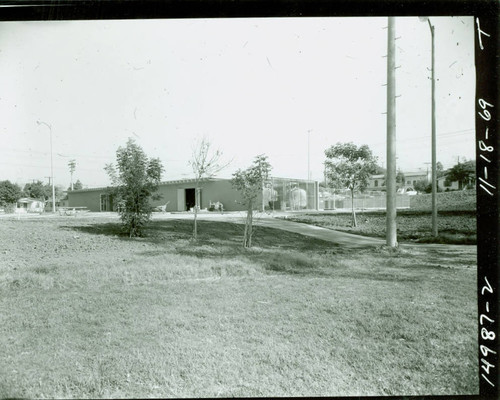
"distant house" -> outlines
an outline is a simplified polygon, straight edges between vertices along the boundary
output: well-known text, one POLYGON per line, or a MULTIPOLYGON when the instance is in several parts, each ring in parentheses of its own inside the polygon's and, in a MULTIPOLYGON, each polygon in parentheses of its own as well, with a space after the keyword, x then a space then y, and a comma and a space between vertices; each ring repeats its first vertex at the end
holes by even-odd
POLYGON ((447 182, 447 178, 448 174, 445 174, 437 179, 437 186, 444 191, 449 190, 458 190, 460 189, 458 181, 455 181, 447 182))
POLYGON ((28 198, 22 198, 17 201, 17 212, 38 213, 42 213, 44 210, 45 206, 45 202, 36 199, 28 198))
POLYGON ((385 175, 383 174, 376 174, 378 175, 374 175, 370 176, 368 185, 367 190, 375 191, 384 189, 385 191, 385 175))
POLYGON ((403 172, 405 177, 404 189, 413 188, 418 181, 421 181, 430 182, 430 174, 424 171, 419 171, 415 172, 403 172))
MULTIPOLYGON (((414 188, 415 182, 423 180, 427 182, 429 178, 427 173, 424 171, 419 171, 417 172, 403 172, 405 179, 404 185, 400 188, 403 189, 414 188)), ((386 178, 384 174, 376 174, 378 175, 373 175, 369 178, 369 182, 367 190, 372 191, 386 190, 386 178)))

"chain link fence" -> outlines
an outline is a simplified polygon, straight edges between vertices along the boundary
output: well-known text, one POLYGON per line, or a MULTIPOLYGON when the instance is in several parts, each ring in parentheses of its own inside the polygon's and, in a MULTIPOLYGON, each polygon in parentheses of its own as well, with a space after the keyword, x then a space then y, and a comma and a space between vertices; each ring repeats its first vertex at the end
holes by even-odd
MULTIPOLYGON (((324 191, 320 192, 319 204, 319 208, 323 210, 351 209, 352 205, 351 194, 350 190, 337 190, 333 191, 324 191)), ((367 191, 365 192, 354 192, 354 208, 360 210, 386 210, 386 192, 378 191, 367 191)), ((396 194, 396 208, 401 209, 410 208, 410 200, 411 196, 406 194, 396 194)))

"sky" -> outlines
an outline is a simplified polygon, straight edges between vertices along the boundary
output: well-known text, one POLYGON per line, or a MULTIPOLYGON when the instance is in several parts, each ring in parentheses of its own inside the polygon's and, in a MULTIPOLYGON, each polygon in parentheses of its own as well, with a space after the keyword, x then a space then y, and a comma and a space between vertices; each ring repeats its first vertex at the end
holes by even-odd
MULTIPOLYGON (((9 180, 22 185, 37 179, 47 182, 51 174, 51 153, 55 185, 70 186, 69 160, 77 161, 73 181, 80 180, 85 187, 105 186, 111 183, 103 167, 115 161, 117 147, 125 145, 129 137, 135 139, 149 157, 159 157, 165 168, 163 180, 188 179, 194 177, 189 164, 194 145, 205 135, 231 164, 219 175, 228 178, 237 168, 246 168, 258 154, 268 154, 274 176, 306 179, 323 180, 324 149, 341 141, 369 145, 382 167, 386 166, 386 134, 387 18, 370 17, 346 18, 296 18, 133 20, 12 22, 0 22, 0 180, 9 180)), ((461 160, 474 158, 474 107, 475 83, 473 17, 430 17, 435 27, 437 158, 447 169, 461 160)), ((427 170, 431 159, 431 36, 428 24, 415 17, 396 18, 396 113, 397 167, 405 171, 427 170)))

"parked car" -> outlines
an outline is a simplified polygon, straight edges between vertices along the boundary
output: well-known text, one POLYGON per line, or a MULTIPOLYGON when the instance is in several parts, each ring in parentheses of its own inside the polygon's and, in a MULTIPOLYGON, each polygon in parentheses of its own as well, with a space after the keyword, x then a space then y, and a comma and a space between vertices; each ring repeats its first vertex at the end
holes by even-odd
POLYGON ((409 187, 407 188, 401 188, 397 190, 397 194, 417 195, 419 193, 412 188, 413 187, 409 187))

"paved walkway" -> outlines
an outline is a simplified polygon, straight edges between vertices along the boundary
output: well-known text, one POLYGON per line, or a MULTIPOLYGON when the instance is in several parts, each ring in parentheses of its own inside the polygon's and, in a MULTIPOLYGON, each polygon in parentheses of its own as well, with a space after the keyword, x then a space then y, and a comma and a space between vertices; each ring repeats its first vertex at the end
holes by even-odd
MULTIPOLYGON (((266 226, 271 228, 284 230, 327 241, 348 247, 355 248, 371 246, 382 246, 386 244, 386 239, 375 238, 348 233, 292 221, 276 217, 286 216, 285 212, 281 214, 275 212, 274 214, 258 213, 254 216, 254 224, 260 226, 266 226)), ((431 249, 443 251, 476 251, 476 246, 470 245, 440 244, 424 243, 403 243, 398 246, 405 248, 412 248, 431 249)), ((200 213, 197 217, 201 220, 212 220, 237 223, 245 223, 246 212, 231 212, 222 214, 218 213, 200 213)), ((155 214, 155 219, 193 219, 193 213, 184 212, 186 213, 177 213, 155 214)))
POLYGON ((385 240, 346 233, 312 225, 280 219, 272 218, 265 218, 255 221, 256 225, 279 229, 331 242, 345 246, 354 247, 377 246, 385 245, 385 240))
MULTIPOLYGON (((289 221, 285 219, 276 218, 277 214, 257 213, 254 217, 254 224, 258 226, 265 226, 271 228, 283 230, 327 241, 345 246, 353 247, 380 246, 385 244, 385 240, 346 233, 333 230, 297 222, 289 221)), ((209 214, 201 213, 197 216, 199 220, 212 220, 245 224, 246 212, 236 213, 211 213, 209 214)), ((193 219, 193 213, 173 213, 171 214, 156 214, 154 219, 193 219)))

